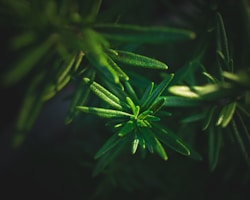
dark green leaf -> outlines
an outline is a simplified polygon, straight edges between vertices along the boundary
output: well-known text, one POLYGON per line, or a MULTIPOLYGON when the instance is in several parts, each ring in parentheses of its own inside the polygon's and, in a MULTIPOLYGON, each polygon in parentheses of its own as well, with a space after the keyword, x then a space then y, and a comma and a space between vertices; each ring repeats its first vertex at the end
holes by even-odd
POLYGON ((78 106, 75 108, 83 112, 96 115, 100 117, 106 118, 110 118, 125 117, 131 117, 132 115, 128 113, 122 111, 109 109, 102 108, 90 107, 82 106, 78 106))
POLYGON ((152 154, 155 151, 162 159, 167 160, 168 158, 168 157, 165 150, 162 145, 151 130, 147 128, 142 128, 141 131, 140 131, 144 138, 146 142, 146 144, 152 154))
POLYGON ((118 24, 98 24, 94 26, 94 29, 101 33, 103 35, 108 39, 116 40, 126 42, 132 42, 141 43, 145 42, 150 43, 157 43, 175 41, 191 39, 194 39, 196 35, 192 31, 174 28, 160 27, 144 27, 132 25, 118 24))
POLYGON ((175 96, 167 96, 166 99, 164 106, 171 107, 195 107, 201 105, 202 105, 203 102, 197 99, 192 99, 183 97, 175 96))
POLYGON ((129 120, 128 122, 124 124, 120 131, 119 130, 118 135, 122 137, 133 131, 134 128, 135 130, 135 126, 133 121, 129 120))
POLYGON ((163 80, 157 87, 155 87, 151 94, 151 96, 150 94, 142 105, 143 110, 144 109, 147 108, 153 104, 154 102, 164 91, 165 90, 172 79, 174 75, 173 74, 169 74, 171 75, 167 75, 169 76, 163 80))
POLYGON ((54 42, 54 37, 51 36, 48 40, 43 43, 39 45, 34 48, 28 53, 26 54, 24 58, 19 61, 14 67, 9 70, 2 76, 2 80, 5 85, 12 85, 16 83, 28 74, 32 69, 42 58, 48 51, 52 46, 54 42))
POLYGON ((216 129, 217 130, 216 132, 214 126, 210 126, 208 130, 208 152, 209 166, 211 171, 213 171, 216 167, 218 163, 220 153, 222 142, 222 133, 220 128, 216 129))
POLYGON ((202 159, 201 155, 194 150, 179 137, 171 131, 161 127, 157 126, 156 129, 155 133, 157 138, 164 143, 170 148, 179 153, 183 155, 188 156, 192 158, 197 160, 201 160, 202 159))
POLYGON ((100 98, 111 106, 116 109, 121 110, 124 108, 121 106, 125 104, 121 102, 119 98, 112 93, 110 92, 102 86, 96 82, 92 81, 88 78, 83 78, 83 82, 86 84, 88 84, 91 90, 92 91, 100 98))
POLYGON ((130 52, 118 50, 114 50, 110 49, 111 50, 108 50, 109 55, 115 60, 123 63, 135 66, 143 67, 148 68, 157 69, 161 69, 165 70, 169 67, 164 63, 155 59, 144 56, 130 52))

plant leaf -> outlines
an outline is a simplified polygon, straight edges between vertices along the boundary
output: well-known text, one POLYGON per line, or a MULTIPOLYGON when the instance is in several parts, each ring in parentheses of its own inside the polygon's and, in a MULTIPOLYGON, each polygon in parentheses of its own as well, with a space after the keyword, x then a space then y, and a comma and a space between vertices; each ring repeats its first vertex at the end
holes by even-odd
POLYGON ((193 99, 177 96, 168 96, 164 98, 166 98, 166 100, 164 106, 169 107, 196 107, 202 105, 203 102, 197 99, 193 99))
POLYGON ((96 24, 95 26, 94 24, 94 29, 101 33, 103 35, 108 39, 109 39, 126 42, 132 42, 141 43, 145 42, 150 43, 156 43, 174 41, 185 40, 190 39, 194 39, 196 36, 194 32, 187 30, 179 29, 175 28, 157 27, 144 27, 132 25, 118 24, 96 24))
POLYGON ((164 91, 165 90, 172 79, 174 75, 172 74, 171 74, 166 78, 156 87, 155 88, 152 92, 153 93, 149 96, 148 97, 142 105, 143 110, 144 109, 147 108, 154 103, 154 102, 164 91))
POLYGON ((154 134, 150 129, 146 128, 142 128, 141 131, 142 134, 146 142, 146 145, 149 146, 150 151, 151 153, 155 151, 163 160, 167 160, 168 158, 168 157, 164 148, 157 138, 156 138, 154 134), (152 147, 152 151, 151 149, 152 147))
POLYGON ((130 120, 128 122, 127 121, 125 125, 123 125, 123 126, 119 132, 118 131, 118 136, 122 137, 126 135, 132 131, 135 127, 134 122, 130 120))
POLYGON ((220 151, 222 143, 222 133, 220 128, 215 130, 218 130, 216 131, 215 132, 214 126, 210 126, 208 130, 208 145, 209 149, 208 152, 209 166, 211 171, 215 171, 214 170, 216 167, 219 159, 220 151))
POLYGON ((222 53, 225 57, 226 62, 229 63, 230 61, 229 53, 228 42, 226 33, 224 23, 222 17, 220 13, 217 13, 216 18, 217 16, 217 27, 216 31, 217 35, 217 50, 221 52, 222 52, 222 53))
POLYGON ((92 81, 88 78, 83 78, 83 82, 86 84, 88 84, 91 90, 92 91, 100 98, 111 106, 116 109, 121 110, 124 108, 121 106, 125 104, 124 102, 122 105, 122 103, 119 98, 112 93, 110 92, 102 86, 96 82, 92 81))
POLYGON ((222 126, 224 128, 228 125, 232 118, 236 108, 237 103, 235 102, 231 102, 233 103, 230 103, 224 106, 219 115, 219 117, 216 124, 218 126, 222 126))
POLYGON ((12 85, 18 82, 19 81, 29 73, 32 69, 42 58, 52 46, 54 42, 54 37, 50 36, 46 41, 32 49, 30 52, 26 53, 25 57, 19 61, 19 63, 5 73, 2 77, 3 84, 8 85, 12 85))
POLYGON ((155 133, 157 138, 164 143, 170 148, 179 153, 183 155, 188 156, 192 158, 197 160, 201 160, 202 159, 201 155, 194 150, 188 145, 179 137, 171 131, 166 129, 159 126, 155 126, 156 128, 156 129, 155 133))
POLYGON ((155 59, 151 58, 141 55, 126 51, 116 50, 109 49, 108 52, 109 56, 111 56, 114 60, 127 64, 135 66, 143 67, 148 68, 157 69, 161 69, 165 70, 168 69, 168 66, 164 63, 155 59))
POLYGON ((78 106, 75 108, 83 112, 96 115, 100 117, 106 118, 110 118, 125 117, 131 117, 132 115, 128 113, 122 111, 109 109, 93 107, 79 106, 78 106))

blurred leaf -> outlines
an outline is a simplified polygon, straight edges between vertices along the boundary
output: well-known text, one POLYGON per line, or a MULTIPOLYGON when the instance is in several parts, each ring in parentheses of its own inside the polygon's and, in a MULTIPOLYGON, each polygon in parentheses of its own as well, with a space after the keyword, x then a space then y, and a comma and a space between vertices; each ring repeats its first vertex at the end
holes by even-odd
POLYGON ((225 105, 222 109, 219 115, 219 117, 216 124, 218 126, 222 125, 221 126, 224 128, 228 125, 232 118, 234 114, 236 107, 237 103, 236 102, 232 102, 232 103, 225 105))
POLYGON ((131 120, 130 120, 126 122, 118 133, 118 136, 122 137, 126 135, 132 131, 135 127, 134 122, 131 120))
MULTIPOLYGON (((230 61, 229 49, 228 45, 228 41, 225 29, 224 23, 222 17, 220 13, 217 13, 216 17, 217 17, 216 31, 217 37, 217 51, 221 52, 225 57, 225 58, 227 65, 230 61)), ((231 68, 230 70, 232 70, 231 68)))
POLYGON ((166 97, 166 101, 164 105, 164 106, 171 107, 195 107, 199 106, 203 104, 203 102, 197 99, 192 99, 183 97, 175 96, 168 96, 166 97))
POLYGON ((214 170, 218 164, 219 158, 222 142, 222 134, 221 129, 216 129, 216 131, 213 125, 209 127, 208 132, 208 152, 209 166, 211 171, 215 171, 214 170))
POLYGON ((99 158, 99 159, 93 171, 93 176, 95 176, 97 175, 105 169, 117 156, 121 154, 122 150, 124 150, 127 145, 130 138, 131 137, 119 137, 119 139, 116 139, 114 135, 114 138, 108 140, 101 148, 97 153, 95 156, 95 159, 99 158))
POLYGON ((26 53, 25 57, 18 62, 20 63, 18 63, 9 70, 2 76, 2 80, 5 85, 13 85, 15 84, 27 75, 38 62, 45 56, 48 51, 52 46, 54 42, 55 37, 54 36, 50 36, 46 41, 30 50, 30 52, 26 53))
POLYGON ((242 134, 238 129, 238 128, 234 119, 232 119, 232 124, 234 136, 235 136, 237 141, 239 145, 243 155, 248 164, 250 165, 250 154, 248 150, 247 149, 247 148, 249 144, 246 145, 244 141, 244 139, 243 139, 241 134, 242 134))
POLYGON ((159 126, 155 127, 157 128, 155 132, 157 138, 164 143, 170 148, 179 153, 183 155, 188 156, 192 158, 197 160, 201 160, 202 159, 201 155, 194 150, 188 145, 179 137, 175 134, 168 130, 159 126))
POLYGON ((145 140, 146 144, 152 154, 155 151, 163 160, 167 160, 168 158, 167 154, 166 154, 165 150, 157 138, 155 137, 153 132, 149 129, 145 128, 141 128, 140 131, 140 132, 145 140))
POLYGON ((157 43, 175 41, 191 39, 194 39, 196 36, 194 32, 187 30, 174 28, 160 27, 144 27, 132 25, 118 24, 96 24, 95 26, 94 24, 94 29, 101 33, 103 35, 108 39, 121 41, 125 42, 129 42, 144 43, 142 42, 151 43, 157 43))

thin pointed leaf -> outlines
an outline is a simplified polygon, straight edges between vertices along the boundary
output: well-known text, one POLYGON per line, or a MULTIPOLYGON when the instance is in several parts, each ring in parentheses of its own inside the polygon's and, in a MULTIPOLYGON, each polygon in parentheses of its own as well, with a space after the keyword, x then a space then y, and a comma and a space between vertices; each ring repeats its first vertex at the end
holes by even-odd
POLYGON ((119 77, 120 78, 125 81, 128 81, 129 79, 128 75, 115 63, 112 59, 108 57, 107 60, 110 65, 115 70, 119 77))
POLYGON ((109 109, 102 108, 90 107, 82 106, 78 106, 75 108, 83 112, 96 115, 100 117, 106 118, 110 118, 125 117, 131 117, 132 115, 128 113, 121 111, 109 109))
POLYGON ((164 143, 170 148, 179 153, 183 155, 188 156, 192 158, 197 160, 201 160, 202 159, 201 155, 194 150, 179 137, 175 134, 173 133, 169 130, 163 129, 165 128, 159 127, 157 125, 157 129, 155 132, 157 138, 164 143))
POLYGON ((149 96, 150 96, 153 90, 154 86, 154 82, 151 82, 151 84, 149 84, 147 88, 146 88, 144 93, 141 99, 140 100, 140 104, 143 104, 146 100, 148 97, 149 96))
POLYGON ((131 25, 119 24, 98 24, 94 26, 94 29, 101 33, 103 35, 108 39, 116 40, 119 41, 128 42, 145 43, 143 42, 152 43, 156 43, 174 41, 185 40, 190 39, 194 39, 196 36, 194 32, 187 30, 173 28, 157 27, 144 27, 131 25))
POLYGON ((224 23, 222 17, 220 13, 217 13, 217 50, 221 51, 224 55, 227 62, 228 64, 230 60, 229 53, 228 42, 226 33, 224 23))
POLYGON ((41 97, 41 94, 36 89, 39 84, 44 77, 45 73, 41 73, 33 79, 32 83, 28 89, 26 94, 21 105, 17 118, 15 125, 15 132, 12 139, 12 147, 17 148, 22 144, 27 134, 31 129, 41 110, 44 102, 43 101, 41 97))
POLYGON ((153 111, 153 114, 159 111, 160 109, 161 111, 161 108, 165 105, 167 98, 165 97, 159 97, 159 99, 153 104, 148 109, 153 111))
POLYGON ((52 46, 54 42, 54 37, 50 37, 48 40, 38 46, 37 46, 34 48, 28 53, 26 55, 23 59, 19 61, 17 65, 16 65, 8 71, 2 76, 2 80, 5 85, 12 85, 18 82, 19 81, 29 73, 32 69, 42 58, 52 46))
POLYGON ((123 108, 121 104, 122 104, 119 98, 96 82, 92 81, 91 80, 87 78, 83 78, 83 82, 86 84, 88 84, 91 90, 92 91, 100 98, 114 108, 120 110, 124 109, 123 108))
POLYGON ((204 124, 202 130, 206 130, 210 125, 213 117, 213 115, 216 109, 216 106, 213 106, 212 108, 206 111, 207 113, 206 112, 206 117, 204 121, 204 124))
POLYGON ((154 102, 164 91, 165 90, 172 79, 174 75, 172 74, 171 74, 166 78, 156 87, 155 88, 152 92, 153 93, 149 96, 148 97, 145 101, 142 106, 144 109, 148 107, 154 103, 154 102))
POLYGON ((111 150, 121 142, 119 141, 123 141, 122 140, 117 134, 112 135, 108 140, 107 138, 107 140, 98 151, 95 155, 94 158, 94 159, 98 159, 99 158, 105 154, 109 151, 111 150))
POLYGON ((232 119, 232 122, 233 132, 236 138, 241 150, 243 155, 245 159, 248 163, 249 165, 250 163, 250 154, 247 149, 247 147, 244 142, 244 140, 243 140, 240 132, 237 127, 236 123, 234 119, 232 119))
POLYGON ((75 89, 74 90, 73 96, 70 102, 69 108, 67 112, 65 120, 65 124, 67 124, 71 123, 73 119, 79 112, 78 108, 77 110, 76 107, 77 106, 82 106, 87 101, 90 91, 89 87, 88 86, 84 84, 80 81, 77 85, 75 89))
POLYGON ((160 69, 164 70, 168 69, 168 66, 164 63, 158 60, 141 55, 130 52, 118 50, 114 50, 110 49, 111 50, 108 50, 109 55, 115 60, 119 62, 120 62, 131 65, 136 66, 155 69, 160 69))
POLYGON ((80 47, 79 48, 83 50, 86 55, 88 59, 96 69, 102 73, 107 78, 112 80, 116 83, 119 83, 119 76, 117 73, 110 64, 108 60, 108 57, 104 51, 104 47, 109 45, 107 41, 99 34, 93 30, 88 28, 87 28, 82 31, 82 35, 83 41, 80 41, 76 44, 80 47))
POLYGON ((124 125, 123 126, 119 132, 118 133, 119 136, 122 137, 133 131, 133 130, 135 127, 134 122, 130 120, 124 125))
POLYGON ((210 126, 210 128, 208 130, 208 152, 209 166, 211 171, 214 171, 218 163, 219 159, 220 151, 222 143, 222 135, 220 129, 215 129, 219 131, 217 132, 215 131, 214 126, 210 126))
MULTIPOLYGON (((99 159, 95 167, 94 168, 93 172, 93 176, 95 176, 99 174, 102 171, 118 156, 119 156, 128 144, 128 142, 130 138, 128 137, 121 138, 119 137, 120 138, 116 143, 115 141, 115 145, 110 149, 100 156, 98 156, 98 160, 99 159)), ((96 159, 96 156, 95 157, 96 159)))
POLYGON ((136 107, 134 103, 131 99, 130 97, 126 97, 126 100, 128 104, 134 115, 135 115, 135 114, 137 111, 136 107))
POLYGON ((156 138, 154 134, 150 129, 144 128, 145 129, 141 129, 141 133, 142 133, 148 147, 149 145, 153 150, 150 152, 156 152, 163 160, 167 160, 168 158, 168 157, 164 148, 157 138, 156 138))
POLYGON ((139 101, 136 93, 129 82, 130 81, 125 81, 124 83, 126 91, 127 91, 129 95, 134 101, 138 103, 139 101))
POLYGON ((175 96, 167 96, 166 99, 164 106, 169 107, 195 107, 199 106, 203 104, 203 102, 197 99, 183 98, 185 97, 175 96))
POLYGON ((200 99, 200 95, 196 92, 192 90, 191 89, 189 86, 183 86, 173 85, 175 86, 170 86, 168 90, 171 93, 175 95, 181 96, 182 97, 196 99, 200 99))
POLYGON ((136 152, 140 141, 137 135, 137 132, 136 134, 135 132, 134 137, 132 144, 132 149, 131 147, 132 154, 135 154, 136 152))
POLYGON ((219 115, 219 117, 216 124, 218 126, 222 126, 224 128, 228 125, 232 118, 236 108, 237 103, 235 102, 233 102, 229 104, 224 106, 219 115))
POLYGON ((186 117, 180 121, 180 122, 184 124, 196 122, 201 120, 205 118, 205 114, 203 113, 199 113, 197 114, 193 114, 187 117, 186 117))

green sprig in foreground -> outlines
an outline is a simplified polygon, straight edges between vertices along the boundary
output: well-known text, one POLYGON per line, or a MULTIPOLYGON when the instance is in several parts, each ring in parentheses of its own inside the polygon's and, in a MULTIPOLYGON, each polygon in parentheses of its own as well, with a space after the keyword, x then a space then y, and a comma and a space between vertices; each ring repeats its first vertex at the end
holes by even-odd
POLYGON ((159 124, 160 118, 159 112, 163 107, 166 101, 167 97, 161 95, 167 87, 173 77, 173 74, 169 74, 158 86, 154 87, 154 83, 150 84, 146 89, 140 100, 128 81, 125 83, 127 91, 123 91, 124 96, 115 95, 99 84, 87 78, 83 79, 84 83, 88 85, 92 92, 93 92, 110 106, 109 108, 103 108, 82 106, 78 106, 77 109, 83 112, 96 115, 103 118, 107 118, 110 120, 107 124, 111 126, 115 134, 109 138, 96 154, 94 158, 99 160, 93 174, 96 174, 101 171, 130 143, 132 154, 136 154, 138 147, 139 147, 143 155, 145 154, 147 149, 152 153, 157 153, 162 159, 167 160, 168 158, 167 154, 162 144, 163 143, 167 145, 168 147, 185 156, 200 160, 201 156, 197 152, 193 150, 180 138, 169 130, 159 124))

